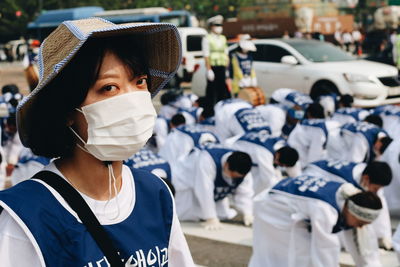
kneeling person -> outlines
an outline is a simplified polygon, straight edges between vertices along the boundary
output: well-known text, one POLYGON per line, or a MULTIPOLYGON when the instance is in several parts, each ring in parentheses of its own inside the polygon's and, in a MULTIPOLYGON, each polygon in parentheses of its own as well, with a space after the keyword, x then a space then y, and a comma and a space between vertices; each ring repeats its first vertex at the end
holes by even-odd
POLYGON ((295 178, 284 179, 271 189, 262 192, 254 198, 254 209, 255 219, 253 229, 254 233, 253 242, 253 254, 249 266, 253 267, 298 266, 332 266, 339 267, 339 259, 340 247, 339 240, 335 233, 347 228, 360 227, 370 223, 379 215, 382 205, 378 196, 372 192, 362 192, 351 184, 334 182, 324 178, 303 175, 295 178))

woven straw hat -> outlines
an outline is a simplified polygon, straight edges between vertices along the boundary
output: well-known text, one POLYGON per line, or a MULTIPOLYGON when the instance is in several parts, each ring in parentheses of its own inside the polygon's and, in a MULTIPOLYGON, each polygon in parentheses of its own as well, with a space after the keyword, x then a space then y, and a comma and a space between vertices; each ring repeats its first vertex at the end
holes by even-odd
POLYGON ((90 18, 81 20, 67 21, 64 22, 45 39, 40 48, 39 57, 39 82, 37 86, 20 104, 17 111, 17 123, 20 136, 22 143, 27 147, 29 134, 28 127, 24 127, 31 118, 32 111, 35 107, 37 93, 48 85, 50 81, 54 79, 69 62, 87 40, 91 38, 115 36, 140 34, 144 44, 143 46, 147 55, 151 85, 150 91, 153 97, 159 90, 163 88, 174 75, 181 61, 181 44, 179 34, 176 27, 172 24, 160 23, 143 23, 115 24, 100 18, 90 18))

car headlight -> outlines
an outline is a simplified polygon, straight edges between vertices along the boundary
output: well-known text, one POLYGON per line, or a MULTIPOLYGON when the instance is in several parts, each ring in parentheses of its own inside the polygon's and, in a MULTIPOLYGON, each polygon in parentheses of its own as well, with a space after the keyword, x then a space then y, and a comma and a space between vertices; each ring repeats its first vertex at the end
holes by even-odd
POLYGON ((374 81, 367 76, 366 75, 358 74, 344 73, 343 75, 346 80, 351 83, 364 82, 374 83, 374 81))

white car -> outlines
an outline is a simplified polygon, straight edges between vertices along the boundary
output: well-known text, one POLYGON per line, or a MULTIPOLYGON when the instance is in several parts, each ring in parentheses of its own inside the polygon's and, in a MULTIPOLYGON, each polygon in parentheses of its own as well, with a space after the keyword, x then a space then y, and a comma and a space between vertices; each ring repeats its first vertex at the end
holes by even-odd
MULTIPOLYGON (((362 107, 372 107, 384 104, 400 103, 400 85, 397 68, 389 65, 358 59, 348 54, 330 43, 313 40, 295 39, 262 39, 254 41, 258 51, 253 54, 255 69, 259 86, 263 89, 266 96, 270 97, 273 91, 279 88, 291 88, 318 97, 320 88, 324 87, 341 94, 351 94, 354 98, 354 105, 362 107)), ((193 77, 192 84, 193 93, 204 96, 206 84, 205 68, 203 63, 193 77)), ((233 45, 228 48, 232 51, 238 45, 233 45)))

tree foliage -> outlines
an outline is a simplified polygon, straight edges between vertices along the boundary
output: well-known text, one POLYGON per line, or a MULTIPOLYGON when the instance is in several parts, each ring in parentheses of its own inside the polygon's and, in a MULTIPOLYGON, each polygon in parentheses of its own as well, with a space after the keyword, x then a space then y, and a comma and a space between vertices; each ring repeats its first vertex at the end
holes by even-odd
POLYGON ((16 39, 26 34, 27 24, 32 21, 42 12, 50 10, 86 6, 100 6, 107 10, 132 8, 155 7, 165 7, 175 9, 186 9, 194 14, 200 19, 204 19, 217 14, 221 14, 225 17, 235 17, 237 11, 240 6, 252 5, 255 0, 135 0, 55 0, 0 0, 0 43, 12 39, 16 39), (21 11, 20 16, 17 16, 17 11, 21 11))

